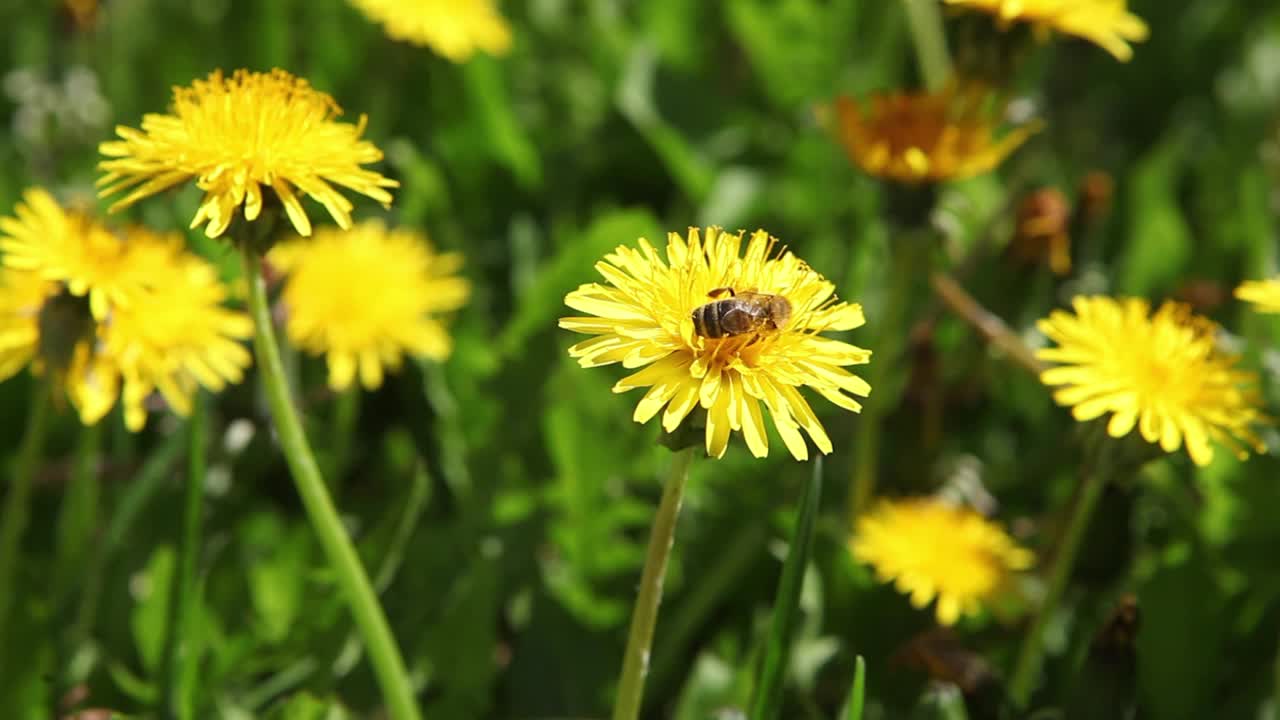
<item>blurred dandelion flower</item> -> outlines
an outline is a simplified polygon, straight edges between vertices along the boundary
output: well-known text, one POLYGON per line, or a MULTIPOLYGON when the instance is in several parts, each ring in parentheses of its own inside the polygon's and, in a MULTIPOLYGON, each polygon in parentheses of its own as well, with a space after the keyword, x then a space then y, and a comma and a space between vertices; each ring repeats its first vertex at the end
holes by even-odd
POLYGON ((39 345, 39 317, 41 308, 48 299, 57 293, 57 285, 37 273, 0 266, 0 382, 16 374, 34 359, 39 345))
POLYGON ((511 33, 508 24, 491 0, 349 0, 372 21, 383 24, 389 37, 421 46, 428 46, 451 61, 460 62, 467 60, 478 50, 495 55, 504 54, 511 46, 511 33))
POLYGON ((1259 312, 1268 313, 1280 313, 1280 277, 1257 281, 1247 281, 1241 284, 1234 292, 1236 298, 1253 304, 1259 312))
POLYGON ((93 425, 108 413, 122 395, 127 426, 136 431, 145 424, 144 400, 157 388, 178 414, 189 415, 191 395, 197 383, 215 391, 240 380, 251 356, 238 341, 253 334, 249 316, 221 307, 227 294, 212 265, 185 250, 180 234, 158 235, 143 228, 130 228, 119 235, 85 216, 64 211, 44 190, 29 190, 11 218, 0 218, 5 265, 0 271, 0 380, 7 379, 29 364, 36 373, 51 373, 54 385, 66 392, 84 424, 93 425))
POLYGON ((993 135, 1001 104, 985 88, 975 85, 960 87, 954 84, 939 92, 900 92, 876 94, 861 103, 846 97, 837 98, 835 106, 837 136, 852 161, 870 175, 902 183, 926 183, 965 178, 992 170, 1039 128, 1037 123, 1014 128, 997 140, 993 135))
POLYGON ((1260 452, 1266 449, 1250 427, 1265 420, 1260 410, 1256 374, 1234 368, 1235 359, 1219 352, 1215 344, 1216 326, 1210 320, 1192 314, 1188 306, 1167 301, 1152 315, 1147 301, 1133 298, 1120 299, 1098 296, 1078 296, 1072 302, 1074 313, 1058 310, 1038 322, 1039 329, 1059 346, 1038 350, 1039 358, 1060 364, 1042 373, 1041 380, 1047 385, 1060 387, 1053 396, 1059 404, 1073 407, 1073 417, 1084 422, 1112 412, 1106 431, 1115 439, 1129 434, 1136 425, 1145 441, 1158 444, 1166 452, 1174 452, 1184 445, 1195 465, 1209 464, 1214 453, 1210 440, 1229 446, 1241 459, 1247 456, 1245 444, 1260 452))
POLYGON ((1020 546, 997 525, 971 509, 954 506, 936 498, 917 498, 882 502, 859 518, 850 546, 857 561, 871 565, 881 582, 893 582, 899 591, 909 595, 913 607, 924 608, 936 598, 935 614, 939 623, 953 626, 962 616, 977 614, 983 603, 995 597, 1003 590, 1014 572, 1028 569, 1034 563, 1034 554, 1020 546))
POLYGON ((1085 39, 1099 46, 1121 61, 1127 61, 1133 56, 1129 42, 1139 42, 1148 38, 1149 28, 1142 19, 1127 10, 1127 0, 943 0, 949 5, 977 10, 995 16, 1002 28, 1014 22, 1030 23, 1041 32, 1053 30, 1085 39))
POLYGON ((742 257, 743 236, 712 227, 703 234, 691 227, 687 240, 676 233, 669 233, 665 261, 643 237, 638 250, 622 245, 595 265, 608 284, 589 283, 566 295, 565 304, 592 317, 562 317, 559 327, 597 336, 572 346, 568 351, 584 368, 619 363, 627 369, 642 369, 616 383, 614 392, 649 388, 635 409, 634 420, 644 424, 665 408, 661 424, 669 434, 698 406, 706 410, 705 442, 708 455, 723 457, 732 431, 741 431, 753 456, 764 457, 769 450, 761 405, 762 401, 787 448, 797 460, 808 459, 808 448, 798 429, 803 428, 823 454, 833 449, 825 430, 799 389, 805 385, 840 407, 857 413, 862 406, 849 395, 868 396, 870 385, 843 368, 869 361, 871 352, 819 334, 828 331, 846 331, 865 324, 861 305, 835 301, 834 286, 789 251, 777 251, 776 240, 761 229, 752 234, 742 257), (695 328, 694 313, 710 302, 724 303, 719 324, 730 324, 730 313, 752 313, 738 304, 750 293, 783 298, 791 313, 768 312, 774 326, 740 334, 701 332, 695 328), (733 297, 711 298, 717 288, 735 291, 733 297))
POLYGON ((438 315, 461 308, 470 293, 467 281, 458 275, 463 259, 459 253, 437 253, 420 233, 402 229, 388 229, 378 221, 365 221, 349 231, 320 230, 311 241, 296 240, 277 245, 267 257, 273 266, 287 273, 282 297, 288 316, 286 327, 290 339, 299 347, 315 355, 327 355, 330 388, 339 391, 351 386, 357 374, 363 387, 373 390, 381 385, 385 368, 399 368, 404 354, 443 360, 451 350, 451 339, 438 315))
POLYGON ((294 188, 322 204, 341 227, 350 227, 352 204, 335 186, 341 186, 389 206, 393 197, 385 190, 399 183, 360 165, 381 161, 383 153, 371 142, 360 139, 366 124, 363 116, 357 125, 333 120, 342 111, 330 96, 312 88, 308 82, 278 69, 266 74, 238 69, 229 80, 219 70, 187 87, 174 88, 173 113, 144 115, 141 131, 118 125, 119 140, 101 143, 99 151, 108 158, 98 165, 106 173, 98 182, 103 197, 130 190, 110 208, 114 211, 193 178, 205 194, 190 227, 205 225, 205 235, 216 238, 226 231, 241 204, 246 221, 257 220, 264 204, 262 185, 273 189, 298 234, 309 237, 312 227, 294 188))
POLYGON ((84 424, 92 425, 106 415, 114 405, 119 386, 119 370, 113 359, 100 353, 93 333, 94 325, 83 300, 63 292, 59 285, 32 271, 0 266, 0 381, 7 380, 29 365, 36 374, 51 374, 54 386, 68 397, 84 424))
POLYGON ((127 234, 128 244, 158 257, 168 257, 168 267, 154 279, 147 291, 128 307, 117 309, 99 331, 103 351, 116 359, 123 381, 122 400, 127 428, 136 431, 145 426, 145 400, 156 389, 178 415, 189 416, 197 384, 218 393, 229 383, 240 383, 252 357, 242 341, 253 335, 253 323, 247 314, 224 307, 229 292, 210 262, 183 250, 181 235, 158 236, 143 228, 132 228, 127 234))
POLYGON ((110 305, 127 306, 161 267, 144 254, 135 253, 112 232, 87 216, 65 210, 45 189, 34 188, 26 191, 15 209, 14 216, 0 218, 0 251, 5 265, 15 269, 32 271, 47 280, 64 283, 71 294, 78 297, 87 295, 94 319, 104 319, 110 305))

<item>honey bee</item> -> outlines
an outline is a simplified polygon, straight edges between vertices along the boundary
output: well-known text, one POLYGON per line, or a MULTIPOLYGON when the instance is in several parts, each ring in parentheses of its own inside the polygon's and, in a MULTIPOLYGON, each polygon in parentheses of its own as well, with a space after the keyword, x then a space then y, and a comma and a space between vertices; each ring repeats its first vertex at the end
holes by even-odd
POLYGON ((748 291, 737 293, 731 287, 713 289, 707 296, 715 299, 728 293, 728 297, 713 300, 694 309, 692 315, 695 333, 701 336, 714 339, 756 333, 762 334, 780 331, 791 319, 792 309, 790 302, 784 296, 748 291))

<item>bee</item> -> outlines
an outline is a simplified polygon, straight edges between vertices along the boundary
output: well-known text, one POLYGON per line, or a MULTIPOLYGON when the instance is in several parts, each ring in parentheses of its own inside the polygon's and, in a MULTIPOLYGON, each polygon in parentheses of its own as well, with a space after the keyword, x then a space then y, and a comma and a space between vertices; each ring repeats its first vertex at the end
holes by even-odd
POLYGON ((760 334, 775 332, 782 329, 791 318, 792 310, 790 302, 784 296, 748 291, 737 293, 730 287, 713 289, 707 297, 719 298, 695 308, 691 315, 696 334, 709 338, 721 338, 756 333, 760 334))

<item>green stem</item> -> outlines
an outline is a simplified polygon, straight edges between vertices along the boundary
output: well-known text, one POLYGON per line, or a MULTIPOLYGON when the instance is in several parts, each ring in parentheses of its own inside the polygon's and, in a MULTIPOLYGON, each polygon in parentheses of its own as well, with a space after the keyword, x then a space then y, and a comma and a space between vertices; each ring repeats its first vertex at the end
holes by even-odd
POLYGON ((173 579, 174 586, 170 596, 159 693, 160 713, 163 718, 184 718, 190 716, 182 692, 182 678, 192 677, 189 666, 199 662, 199 645, 194 636, 192 619, 198 603, 196 583, 197 563, 201 545, 207 447, 207 404, 202 393, 197 392, 194 398, 191 415, 188 421, 188 469, 184 491, 183 530, 179 545, 179 568, 173 579))
POLYGON ((855 430, 850 497, 850 523, 867 508, 874 494, 878 471, 879 445, 882 421, 897 397, 890 393, 889 373, 898 369, 909 330, 906 326, 908 305, 914 283, 922 271, 920 264, 927 257, 929 238, 925 233, 907 233, 890 249, 893 254, 891 275, 884 305, 877 318, 878 330, 874 344, 875 352, 865 377, 873 389, 854 425, 855 430))
POLYGON ((613 716, 613 720, 637 720, 641 709, 644 682, 647 671, 666 570, 674 539, 674 534, 693 452, 693 447, 678 451, 674 456, 653 523, 637 598, 633 611, 630 628, 613 716))
POLYGON ((368 576, 334 506, 305 435, 288 386, 271 318, 260 258, 248 248, 242 250, 244 270, 249 287, 249 306, 255 325, 255 345, 257 360, 281 446, 307 513, 361 634, 391 717, 395 720, 418 720, 420 715, 406 668, 368 576))
POLYGON ((1044 652, 1043 633, 1061 600, 1072 571, 1083 538, 1106 483, 1105 470, 1100 461, 1084 470, 1079 493, 1051 567, 1045 595, 1024 637, 1010 685, 1010 696, 1019 707, 1026 707, 1038 677, 1044 652))
POLYGON ((815 521, 819 510, 822 480, 822 457, 814 461, 810 480, 806 485, 799 509, 799 514, 779 584, 760 678, 750 717, 754 720, 772 720, 778 716, 781 706, 785 674, 792 630, 798 610, 804 575, 813 544, 815 521))
POLYGON ((37 464, 41 457, 48 428, 49 395, 50 387, 40 380, 33 382, 33 392, 23 438, 0 516, 0 647, 8 647, 7 623, 13 600, 17 595, 13 582, 19 545, 28 521, 31 490, 37 464))
POLYGON ((334 399, 331 445, 333 462, 333 488, 336 494, 338 490, 339 479, 345 471, 351 448, 351 442, 359 416, 361 389, 358 384, 354 384, 346 389, 338 392, 334 399))
POLYGON ((920 70, 928 89, 932 91, 940 90, 948 81, 951 71, 951 63, 939 7, 939 0, 903 0, 920 70))

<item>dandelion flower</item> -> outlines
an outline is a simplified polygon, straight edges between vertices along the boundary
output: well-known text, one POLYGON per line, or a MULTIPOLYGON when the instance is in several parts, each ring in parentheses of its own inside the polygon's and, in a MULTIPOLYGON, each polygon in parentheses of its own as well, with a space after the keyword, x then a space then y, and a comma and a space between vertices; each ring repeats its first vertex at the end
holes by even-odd
POLYGON ((672 433, 697 406, 706 411, 705 443, 709 456, 722 457, 732 431, 741 431, 753 456, 766 457, 768 444, 761 403, 766 407, 782 440, 796 459, 808 459, 808 448, 798 428, 803 428, 821 452, 829 453, 833 447, 823 427, 799 388, 806 386, 838 406, 857 413, 862 406, 849 395, 868 396, 871 387, 844 367, 868 362, 871 352, 819 333, 850 330, 865 323, 861 306, 834 300, 834 286, 789 251, 778 251, 775 239, 762 230, 753 233, 742 256, 743 236, 712 227, 704 233, 691 227, 687 240, 676 233, 669 233, 665 259, 642 237, 639 250, 622 245, 595 266, 608 284, 585 284, 566 296, 565 304, 590 316, 561 318, 559 327, 596 336, 571 347, 569 352, 584 368, 619 363, 626 369, 642 369, 616 383, 614 393, 648 387, 633 414, 634 421, 645 424, 663 410, 662 426, 672 433), (791 316, 758 331, 709 337, 695 329, 693 313, 708 302, 735 302, 746 293, 784 297, 791 316))
POLYGON ((39 314, 44 303, 57 292, 56 284, 33 272, 0 267, 0 381, 10 378, 31 362, 35 356, 39 345, 39 314))
POLYGON ((310 236, 311 224, 294 188, 322 204, 341 227, 350 227, 352 205, 335 184, 388 205, 392 199, 386 189, 399 184, 361 165, 381 161, 382 153, 373 143, 361 139, 366 124, 363 116, 356 125, 333 120, 342 111, 330 96, 314 89, 305 81, 278 69, 268 74, 238 70, 227 80, 219 70, 187 87, 174 88, 173 114, 149 114, 143 118, 141 130, 118 126, 119 140, 101 143, 98 150, 108 158, 98 165, 106 173, 99 181, 102 197, 130 191, 110 208, 114 211, 193 178, 205 195, 190 227, 204 226, 207 237, 218 237, 225 232, 242 204, 245 220, 257 220, 264 206, 263 185, 273 189, 298 234, 310 236))
POLYGON ((87 216, 65 210, 46 190, 35 188, 26 191, 17 206, 13 217, 0 218, 0 248, 5 266, 33 272, 47 280, 63 283, 74 296, 88 296, 94 319, 104 319, 109 305, 126 306, 160 267, 135 253, 112 232, 87 216))
POLYGON ((1164 452, 1174 452, 1184 445, 1193 462, 1201 467, 1211 462, 1214 452, 1211 440, 1228 446, 1242 459, 1247 456, 1245 444, 1260 452, 1265 449, 1251 428, 1263 419, 1256 390, 1257 375, 1234 367, 1235 359, 1219 352, 1215 344, 1216 326, 1209 320, 1192 314, 1188 306, 1167 301, 1153 315, 1144 299, 1082 296, 1073 299, 1073 312, 1057 310, 1037 324, 1041 331, 1058 345, 1038 351, 1039 358, 1060 364, 1040 375, 1044 384, 1059 387, 1053 396, 1059 404, 1073 407, 1073 417, 1084 422, 1112 412, 1106 431, 1114 438, 1124 437, 1137 427, 1147 443, 1158 443, 1164 452))
POLYGON ((1248 281, 1241 284, 1234 292, 1235 297, 1253 304, 1259 312, 1268 313, 1280 313, 1280 277, 1259 281, 1248 281))
POLYGON ((451 350, 451 340, 438 315, 461 308, 470 293, 467 281, 457 275, 463 262, 460 253, 436 253, 421 234, 408 230, 388 229, 379 221, 367 221, 348 231, 320 230, 312 240, 281 243, 267 257, 272 266, 287 273, 282 298, 287 312, 286 333, 297 346, 313 354, 327 356, 330 388, 338 391, 350 387, 357 374, 363 387, 373 390, 381 385, 385 368, 398 369, 405 354, 443 360, 451 350))
POLYGON ((1121 61, 1127 61, 1133 56, 1129 42, 1140 42, 1147 38, 1149 31, 1145 22, 1127 9, 1127 0, 943 0, 949 5, 977 10, 995 16, 1003 28, 1014 22, 1029 23, 1042 32, 1052 30, 1086 39, 1099 46, 1121 61))
POLYGON ((62 292, 59 285, 35 272, 0 266, 0 381, 7 380, 29 365, 35 373, 42 375, 52 371, 55 385, 66 394, 84 424, 93 425, 113 407, 119 384, 119 372, 112 359, 98 353, 92 330, 94 326, 86 308, 80 305, 85 317, 77 320, 75 305, 84 302, 62 292))
POLYGON ((210 264, 185 250, 180 234, 160 236, 138 227, 116 234, 87 217, 63 211, 46 191, 29 190, 13 217, 0 219, 0 248, 6 253, 0 270, 0 380, 7 379, 28 365, 38 374, 49 374, 54 385, 65 392, 85 425, 97 424, 123 396, 127 426, 136 431, 145 423, 144 399, 156 388, 179 414, 189 414, 191 393, 197 383, 216 391, 229 382, 239 382, 251 356, 239 342, 253 333, 248 316, 221 307, 227 293, 210 264))
POLYGON ((451 61, 460 62, 467 60, 478 50, 495 55, 505 54, 511 44, 511 34, 509 26, 491 0, 350 0, 352 4, 373 21, 382 24, 391 38, 430 47, 451 61))
POLYGON ((939 623, 952 626, 963 616, 978 614, 983 603, 995 597, 1004 589, 1013 573, 1030 568, 1035 558, 1031 552, 1020 547, 997 525, 971 509, 954 506, 936 498, 917 498, 882 502, 860 517, 850 544, 853 555, 858 561, 871 565, 881 582, 893 582, 899 591, 910 596, 911 604, 921 609, 936 599, 935 613, 939 623))
POLYGON ((221 391, 228 383, 240 383, 252 357, 243 342, 254 334, 252 322, 247 314, 224 307, 228 293, 211 263, 182 249, 182 239, 179 235, 159 236, 139 227, 129 231, 129 243, 169 257, 169 267, 130 307, 118 309, 99 333, 105 351, 117 361, 123 381, 122 396, 126 425, 132 430, 140 430, 146 422, 145 400, 156 389, 178 415, 189 416, 197 384, 213 392, 221 391))
POLYGON ((937 93, 912 93, 900 92, 872 95, 868 102, 859 103, 847 97, 838 98, 835 105, 838 138, 852 161, 870 175, 902 183, 927 183, 966 178, 992 170, 1039 128, 1035 123, 1016 127, 997 140, 994 136, 996 110, 987 92, 976 86, 959 89, 953 85, 937 93))

